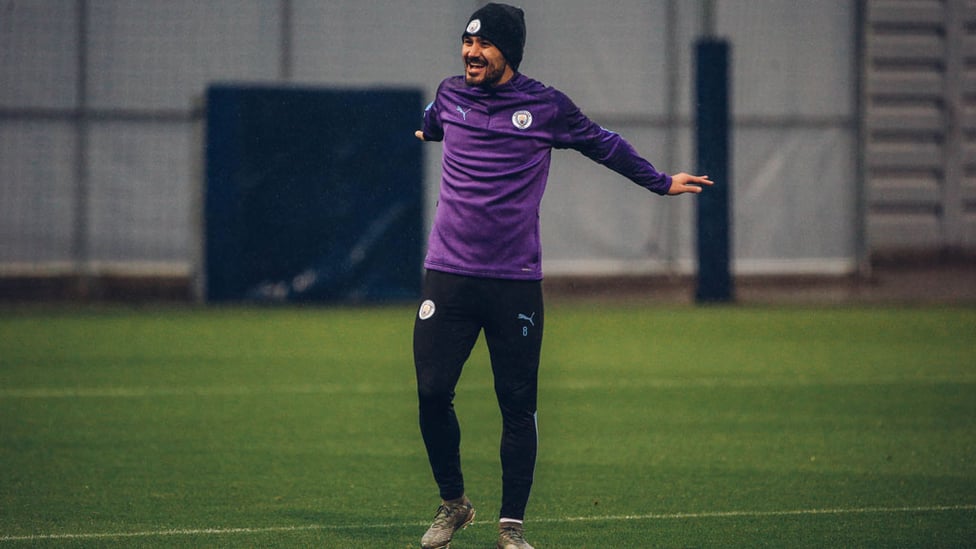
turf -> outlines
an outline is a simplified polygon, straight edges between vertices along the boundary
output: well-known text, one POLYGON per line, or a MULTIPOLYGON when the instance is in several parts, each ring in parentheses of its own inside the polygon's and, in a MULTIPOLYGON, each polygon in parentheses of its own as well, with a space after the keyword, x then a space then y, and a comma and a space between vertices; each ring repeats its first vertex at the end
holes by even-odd
MULTIPOLYGON (((527 526, 530 541, 543 548, 754 547, 964 547, 976 544, 976 310, 969 308, 862 308, 644 307, 576 302, 549 305, 539 401, 540 455, 527 526)), ((417 429, 411 350, 412 307, 374 308, 5 309, 0 320, 0 547, 416 547, 438 501, 417 429)), ((493 547, 499 491, 498 443, 500 422, 490 383, 487 354, 480 343, 461 380, 456 404, 463 428, 463 457, 469 493, 479 509, 478 520, 452 543, 454 549, 493 547)))

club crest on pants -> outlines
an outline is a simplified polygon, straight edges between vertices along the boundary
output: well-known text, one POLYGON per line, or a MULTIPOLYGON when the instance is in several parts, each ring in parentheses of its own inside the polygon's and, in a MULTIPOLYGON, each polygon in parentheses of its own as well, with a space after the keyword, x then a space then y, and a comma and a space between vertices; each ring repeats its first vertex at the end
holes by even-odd
POLYGON ((436 308, 435 304, 432 300, 428 299, 423 302, 420 307, 418 315, 421 320, 426 320, 430 318, 434 315, 436 308))

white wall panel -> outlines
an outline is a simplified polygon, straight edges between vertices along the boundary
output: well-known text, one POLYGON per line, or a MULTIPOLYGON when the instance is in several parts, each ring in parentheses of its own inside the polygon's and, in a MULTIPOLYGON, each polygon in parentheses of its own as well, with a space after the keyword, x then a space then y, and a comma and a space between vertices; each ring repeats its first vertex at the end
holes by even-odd
POLYGON ((191 242, 195 221, 192 217, 193 201, 200 188, 192 172, 199 156, 191 124, 146 125, 132 122, 107 122, 94 124, 90 133, 91 167, 91 188, 89 202, 91 260, 95 262, 188 262, 192 251, 191 242))
POLYGON ((188 110, 199 100, 210 82, 231 80, 268 81, 277 79, 280 56, 280 16, 277 2, 232 0, 168 0, 161 3, 129 0, 97 0, 89 3, 89 101, 91 107, 103 109, 167 109, 188 110))
POLYGON ((761 272, 763 263, 780 268, 776 260, 820 261, 846 264, 850 268, 854 267, 855 217, 855 203, 852 198, 856 184, 854 159, 850 152, 855 148, 855 137, 848 131, 841 129, 738 129, 734 140, 735 188, 733 195, 734 217, 734 255, 739 266, 750 265, 749 270, 761 272))
POLYGON ((442 78, 461 72, 460 39, 466 18, 472 11, 465 2, 446 3, 435 0, 397 0, 381 4, 361 2, 324 2, 316 0, 295 0, 293 9, 294 41, 294 76, 297 81, 332 86, 414 86, 428 90, 431 95, 442 78))
POLYGON ((528 75, 564 91, 586 112, 628 115, 632 114, 662 116, 666 113, 667 56, 670 50, 665 40, 667 21, 666 2, 662 0, 622 0, 611 2, 581 2, 570 4, 557 0, 527 0, 521 3, 527 14, 527 45, 521 69, 528 75))
POLYGON ((853 3, 834 0, 805 0, 801 2, 787 2, 780 0, 728 0, 716 3, 718 10, 719 34, 731 40, 734 65, 733 94, 735 116, 854 116, 855 56, 853 37, 856 30, 853 3))
POLYGON ((74 108, 77 102, 78 60, 78 41, 76 3, 62 0, 32 0, 28 1, 9 1, 0 3, 0 107, 27 108, 74 108))
POLYGON ((70 124, 59 122, 11 121, 0 125, 0 264, 29 264, 47 262, 70 262, 72 258, 72 242, 75 217, 75 146, 74 133, 70 124))

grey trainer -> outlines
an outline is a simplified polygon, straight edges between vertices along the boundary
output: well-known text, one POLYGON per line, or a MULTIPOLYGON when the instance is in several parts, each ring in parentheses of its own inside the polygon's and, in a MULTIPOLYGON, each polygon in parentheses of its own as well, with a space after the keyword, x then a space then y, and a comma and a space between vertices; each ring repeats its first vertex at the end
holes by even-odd
POLYGON ((421 542, 423 549, 447 549, 452 540, 454 533, 470 524, 474 520, 475 511, 471 502, 465 497, 460 503, 444 503, 439 507, 432 524, 423 537, 421 542))
POLYGON ((525 539, 522 524, 505 522, 500 524, 499 529, 499 536, 497 544, 497 549, 535 549, 525 539))

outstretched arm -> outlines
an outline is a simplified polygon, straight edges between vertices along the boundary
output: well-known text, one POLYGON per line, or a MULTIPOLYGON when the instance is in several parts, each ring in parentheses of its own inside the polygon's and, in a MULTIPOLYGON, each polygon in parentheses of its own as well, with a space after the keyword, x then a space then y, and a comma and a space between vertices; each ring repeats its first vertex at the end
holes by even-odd
POLYGON ((707 175, 701 176, 692 175, 682 172, 671 176, 672 182, 667 194, 670 195, 676 195, 686 193, 702 193, 702 186, 711 186, 713 183, 707 175))

